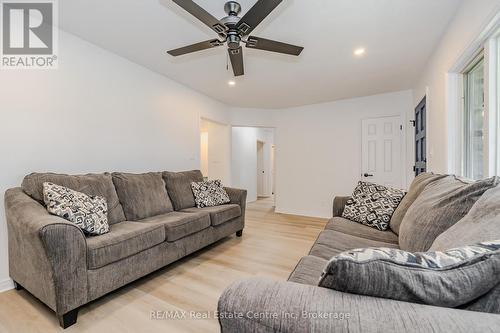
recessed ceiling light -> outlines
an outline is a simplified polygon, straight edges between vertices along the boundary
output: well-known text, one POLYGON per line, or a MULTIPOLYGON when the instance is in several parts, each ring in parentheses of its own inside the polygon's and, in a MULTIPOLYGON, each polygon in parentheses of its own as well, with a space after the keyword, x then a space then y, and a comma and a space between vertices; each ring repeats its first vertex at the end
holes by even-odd
POLYGON ((228 81, 228 85, 231 86, 235 86, 236 84, 237 83, 233 80, 229 80, 231 81, 228 81))
POLYGON ((365 55, 365 49, 363 48, 358 48, 360 49, 357 49, 354 51, 354 55, 359 56, 363 55, 364 53, 365 55))

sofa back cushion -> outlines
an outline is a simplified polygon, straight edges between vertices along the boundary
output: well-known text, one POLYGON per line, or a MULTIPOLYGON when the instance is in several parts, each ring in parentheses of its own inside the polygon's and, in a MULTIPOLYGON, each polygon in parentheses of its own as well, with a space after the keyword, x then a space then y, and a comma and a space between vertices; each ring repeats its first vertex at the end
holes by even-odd
POLYGON ((319 286, 333 289, 344 292, 393 299, 403 301, 448 307, 457 307, 466 305, 492 290, 499 283, 500 265, 500 240, 496 240, 450 249, 444 252, 423 252, 413 253, 391 248, 371 248, 357 249, 341 253, 330 260, 325 269, 319 282, 319 286))
POLYGON ((496 186, 499 178, 495 177, 471 183, 459 179, 454 176, 447 176, 428 184, 410 207, 404 217, 399 230, 399 242, 400 248, 406 251, 415 252, 427 251, 438 236, 465 216, 473 205, 487 190, 496 186))
POLYGON ((111 224, 117 223, 125 220, 125 216, 122 207, 120 203, 113 183, 111 174, 107 173, 99 174, 73 175, 49 173, 32 173, 24 178, 21 186, 24 192, 34 199, 44 205, 43 190, 43 183, 48 182, 63 186, 90 196, 99 196, 105 198, 108 206, 108 223, 111 224))
POLYGON ((399 234, 400 225, 408 209, 422 192, 426 186, 436 180, 446 177, 446 175, 435 174, 431 173, 422 173, 415 178, 411 184, 407 193, 397 207, 392 216, 390 222, 390 228, 395 234, 399 234))
POLYGON ((168 213, 173 211, 173 207, 167 192, 165 183, 160 172, 155 172, 140 174, 123 173, 115 172, 112 175, 114 185, 127 220, 134 221, 143 219, 154 216, 168 213))
POLYGON ((163 178, 166 184, 167 190, 168 193, 175 209, 178 211, 183 209, 195 207, 195 199, 192 191, 191 184, 193 182, 199 182, 203 181, 203 176, 200 170, 193 170, 192 171, 176 172, 169 172, 167 171, 163 172, 163 178))
POLYGON ((500 185, 488 190, 479 198, 466 215, 466 216, 436 238, 429 250, 436 251, 444 251, 448 249, 461 246, 465 244, 470 244, 487 241, 495 239, 500 239, 500 185))

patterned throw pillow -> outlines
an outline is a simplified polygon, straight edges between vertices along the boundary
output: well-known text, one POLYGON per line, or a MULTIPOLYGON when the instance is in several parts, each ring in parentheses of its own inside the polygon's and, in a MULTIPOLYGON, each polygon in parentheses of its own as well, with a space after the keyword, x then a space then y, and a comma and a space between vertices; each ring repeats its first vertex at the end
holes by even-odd
POLYGON ((216 206, 229 203, 230 199, 228 195, 222 186, 220 180, 207 180, 209 181, 196 182, 192 182, 191 185, 192 189, 195 199, 196 206, 199 208, 216 206))
POLYGON ((393 213, 405 195, 404 191, 372 183, 360 181, 354 191, 352 197, 348 200, 341 217, 373 227, 383 231, 387 230, 393 213))
POLYGON ((75 191, 71 189, 48 182, 43 182, 43 191, 44 201, 47 207, 49 213, 59 216, 75 224, 85 232, 91 235, 100 235, 108 232, 109 228, 107 214, 107 205, 106 200, 102 197, 97 196, 91 197, 83 193, 75 191))
POLYGON ((500 283, 500 240, 446 250, 445 252, 422 252, 412 253, 401 250, 389 248, 371 248, 350 250, 332 258, 326 267, 320 279, 319 286, 333 289, 345 292, 439 306, 452 307, 457 307, 468 303, 483 295, 500 283))

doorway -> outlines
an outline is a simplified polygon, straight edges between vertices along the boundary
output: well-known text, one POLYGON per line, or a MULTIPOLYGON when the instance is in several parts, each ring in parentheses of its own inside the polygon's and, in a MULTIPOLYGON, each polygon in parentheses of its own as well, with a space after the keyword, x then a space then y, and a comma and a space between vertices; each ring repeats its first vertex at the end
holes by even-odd
POLYGON ((362 167, 361 180, 397 188, 402 188, 403 179, 402 142, 402 128, 400 116, 391 116, 389 117, 371 118, 362 120, 362 167))
POLYGON ((415 119, 413 123, 415 130, 415 163, 414 167, 415 175, 416 176, 427 171, 426 132, 426 97, 424 97, 415 110, 415 119))
POLYGON ((262 198, 267 197, 266 192, 264 188, 264 180, 266 171, 264 159, 264 147, 265 143, 261 141, 257 140, 257 169, 256 167, 257 175, 257 198, 262 198))
POLYGON ((219 179, 225 185, 230 185, 230 131, 228 125, 203 118, 201 118, 200 123, 200 168, 204 177, 207 179, 219 179))
POLYGON ((265 200, 274 200, 274 196, 275 192, 274 188, 275 178, 274 172, 275 150, 275 128, 270 128, 236 126, 232 128, 232 137, 231 144, 232 148, 231 167, 231 176, 232 186, 247 189, 247 201, 250 202, 263 198, 268 198, 265 200))

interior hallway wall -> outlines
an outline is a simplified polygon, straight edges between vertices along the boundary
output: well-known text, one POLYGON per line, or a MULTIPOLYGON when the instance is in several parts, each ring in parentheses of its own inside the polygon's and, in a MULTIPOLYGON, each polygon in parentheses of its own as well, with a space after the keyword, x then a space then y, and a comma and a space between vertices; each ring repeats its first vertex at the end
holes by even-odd
MULTIPOLYGON (((331 217, 332 201, 335 195, 350 195, 361 175, 361 120, 365 118, 388 116, 401 116, 404 140, 408 145, 412 145, 412 131, 406 118, 413 106, 413 98, 412 91, 404 91, 293 108, 277 110, 260 110, 238 109, 232 111, 233 124, 245 124, 249 126, 264 126, 275 127, 276 161, 276 212, 322 217, 331 217)), ((402 166, 406 180, 402 183, 407 184, 411 179, 413 172, 406 162, 406 150, 404 148, 402 166)), ((237 167, 234 156, 235 152, 233 147, 233 183, 236 182, 234 171, 237 167)), ((233 145, 235 140, 233 128, 233 145)))
POLYGON ((272 193, 272 182, 273 182, 271 161, 271 148, 274 143, 274 129, 267 128, 245 127, 232 127, 232 156, 231 161, 232 169, 231 176, 232 180, 231 182, 233 187, 248 189, 247 199, 248 203, 257 200, 257 140, 264 142, 264 169, 266 170, 264 178, 264 185, 265 195, 270 196, 272 193))

